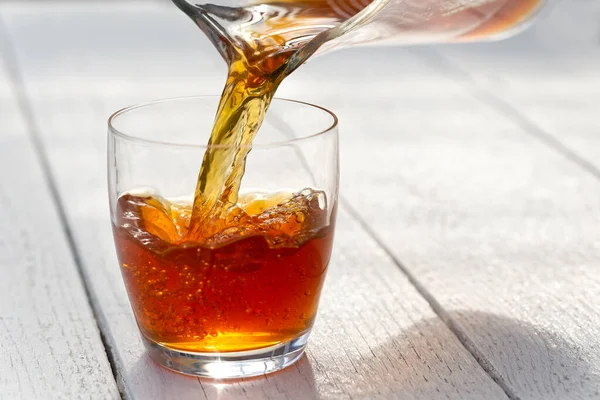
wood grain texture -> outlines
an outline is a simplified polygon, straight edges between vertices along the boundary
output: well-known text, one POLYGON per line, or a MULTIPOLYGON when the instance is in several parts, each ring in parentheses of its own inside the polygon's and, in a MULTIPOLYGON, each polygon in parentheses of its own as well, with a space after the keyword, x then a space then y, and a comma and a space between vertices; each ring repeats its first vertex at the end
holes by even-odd
POLYGON ((8 73, 5 64, 8 53, 4 36, 0 38, 0 350, 0 399, 67 399, 88 398, 117 399, 119 395, 102 342, 59 217, 42 170, 43 166, 36 155, 8 73))
POLYGON ((225 384, 186 378, 158 368, 144 354, 126 296, 113 250, 106 197, 104 132, 108 113, 128 104, 153 98, 220 91, 224 77, 223 65, 191 25, 172 9, 113 10, 73 8, 66 12, 54 8, 44 13, 5 9, 5 15, 19 51, 19 61, 26 79, 26 86, 58 186, 85 270, 85 278, 91 289, 92 301, 99 306, 100 322, 117 365, 122 390, 128 397, 143 399, 177 398, 182 399, 311 399, 315 398, 464 399, 507 399, 506 395, 480 367, 385 253, 345 211, 341 213, 336 250, 322 301, 321 313, 310 342, 308 353, 296 366, 269 377, 225 384), (28 28, 43 23, 47 30, 43 41, 28 28))

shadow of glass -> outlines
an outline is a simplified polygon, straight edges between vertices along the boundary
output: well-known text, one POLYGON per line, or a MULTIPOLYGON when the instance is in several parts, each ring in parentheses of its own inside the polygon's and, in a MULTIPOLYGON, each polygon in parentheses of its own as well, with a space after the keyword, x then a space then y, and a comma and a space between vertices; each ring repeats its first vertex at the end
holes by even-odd
MULTIPOLYGON (((384 398, 405 399, 430 399, 434 398, 465 399, 578 399, 599 398, 600 378, 597 369, 586 360, 585 350, 557 333, 511 318, 482 312, 466 311, 455 311, 450 313, 450 319, 461 328, 459 332, 468 332, 468 336, 460 333, 461 341, 465 343, 472 355, 467 354, 454 335, 449 335, 447 326, 439 319, 423 320, 372 350, 372 355, 358 364, 362 375, 375 370, 379 381, 377 386, 363 383, 361 387, 351 388, 347 397, 366 399, 384 398), (406 363, 389 363, 380 355, 398 354, 406 363)), ((320 381, 319 372, 316 379, 320 381)))
POLYGON ((461 335, 461 339, 482 365, 486 368, 499 384, 503 386, 511 397, 519 399, 581 399, 600 398, 600 367, 591 363, 591 359, 600 359, 592 346, 582 346, 582 342, 575 342, 560 332, 551 332, 544 328, 503 316, 480 312, 458 310, 450 313, 450 317, 461 332, 468 332, 468 336, 461 335))
MULTIPOLYGON (((468 336, 459 335, 473 355, 467 352, 455 336, 449 333, 446 325, 439 319, 426 319, 372 347, 360 342, 362 335, 349 339, 348 343, 354 343, 356 348, 352 349, 346 345, 340 348, 320 349, 310 350, 296 364, 280 372, 266 376, 236 380, 217 380, 187 378, 165 370, 163 376, 196 384, 199 398, 222 400, 227 399, 378 399, 508 399, 507 392, 513 399, 571 399, 599 397, 600 381, 598 370, 588 363, 581 347, 557 334, 518 320, 487 313, 470 311, 452 311, 449 316, 461 332, 469 332, 468 336), (481 368, 478 363, 486 369, 490 375, 481 368)), ((145 354, 133 369, 148 371, 148 359, 145 354)))

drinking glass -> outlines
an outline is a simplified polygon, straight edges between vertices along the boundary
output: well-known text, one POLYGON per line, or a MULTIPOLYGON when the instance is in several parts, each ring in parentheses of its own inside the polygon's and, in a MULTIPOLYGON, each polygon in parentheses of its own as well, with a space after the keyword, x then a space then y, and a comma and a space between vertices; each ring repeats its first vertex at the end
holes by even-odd
MULTIPOLYGON (((296 101, 274 99, 247 158, 237 205, 230 205, 225 216, 200 222, 212 229, 211 237, 193 238, 188 233, 194 193, 218 104, 219 96, 203 96, 158 101, 123 109, 109 119, 108 158, 110 206, 115 243, 122 274, 143 341, 151 358, 160 365, 181 373, 222 379, 254 376, 276 371, 294 363, 303 353, 316 316, 320 295, 331 253, 338 200, 339 167, 337 118, 334 114, 320 107, 296 101)), ((223 146, 212 146, 214 152, 232 150, 223 146)))

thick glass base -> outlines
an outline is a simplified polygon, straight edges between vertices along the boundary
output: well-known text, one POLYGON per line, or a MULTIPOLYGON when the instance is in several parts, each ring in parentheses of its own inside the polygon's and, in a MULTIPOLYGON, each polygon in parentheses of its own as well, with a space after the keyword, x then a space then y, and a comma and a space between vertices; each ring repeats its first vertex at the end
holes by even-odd
POLYGON ((239 352, 217 353, 203 353, 189 352, 171 349, 142 337, 144 343, 151 359, 160 365, 176 372, 188 375, 218 379, 246 378, 275 372, 294 364, 303 354, 310 332, 310 330, 292 341, 263 349, 239 352))

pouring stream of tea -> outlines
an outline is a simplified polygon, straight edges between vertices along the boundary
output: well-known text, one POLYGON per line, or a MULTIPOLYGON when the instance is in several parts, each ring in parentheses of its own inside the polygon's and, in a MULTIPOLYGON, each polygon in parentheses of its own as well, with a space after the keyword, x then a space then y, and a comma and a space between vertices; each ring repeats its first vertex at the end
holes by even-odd
POLYGON ((188 234, 190 239, 201 241, 216 233, 212 222, 227 218, 228 211, 236 205, 247 156, 276 90, 282 81, 317 51, 325 43, 355 34, 370 23, 371 30, 367 37, 373 39, 385 39, 391 35, 403 42, 464 40, 503 32, 525 19, 539 4, 541 0, 410 0, 271 0, 236 8, 209 4, 193 5, 184 0, 172 1, 197 24, 210 40, 228 65, 228 75, 198 179, 188 234))
POLYGON ((199 240, 214 235, 210 222, 224 218, 228 210, 236 204, 247 157, 253 140, 260 127, 275 92, 282 80, 313 54, 334 32, 330 32, 332 28, 340 27, 341 17, 301 3, 279 4, 265 4, 240 8, 234 8, 211 5, 191 5, 183 0, 173 0, 178 7, 191 17, 210 39, 228 65, 228 78, 219 104, 213 129, 198 179, 189 231, 190 237, 199 240))

